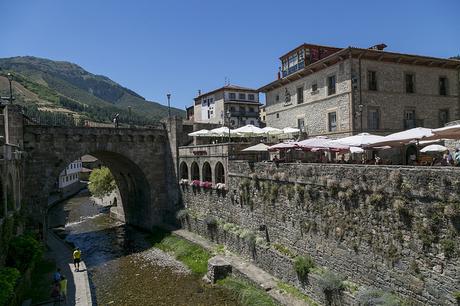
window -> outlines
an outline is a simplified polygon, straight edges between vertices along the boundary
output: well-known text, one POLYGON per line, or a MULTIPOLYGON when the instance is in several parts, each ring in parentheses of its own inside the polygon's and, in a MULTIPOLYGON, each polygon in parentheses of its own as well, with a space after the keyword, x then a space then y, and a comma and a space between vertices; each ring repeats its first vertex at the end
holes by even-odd
POLYGON ((448 81, 446 77, 440 77, 439 80, 439 95, 446 96, 447 96, 447 86, 448 81))
POLYGON ((415 128, 416 126, 415 114, 415 110, 405 110, 404 113, 404 128, 406 129, 415 128))
POLYGON ((328 87, 328 95, 331 95, 336 93, 336 79, 335 75, 328 77, 327 81, 328 87))
POLYGON ((376 71, 368 71, 368 89, 372 91, 377 91, 377 84, 376 71))
POLYGON ((405 85, 406 93, 414 93, 415 91, 414 85, 414 81, 415 77, 414 74, 407 73, 409 74, 405 74, 405 85))
POLYGON ((379 109, 373 108, 369 108, 368 111, 368 129, 373 130, 378 130, 379 128, 380 119, 379 116, 379 109))
POLYGON ((207 113, 207 118, 210 119, 210 110, 208 110, 207 113))
POLYGON ((443 109, 439 110, 439 125, 440 127, 444 127, 449 121, 449 110, 447 109, 443 109))
POLYGON ((236 94, 234 93, 229 93, 229 99, 231 100, 235 100, 236 98, 236 94))
POLYGON ((233 106, 231 106, 230 109, 231 112, 234 112, 235 111, 235 107, 233 106))
POLYGON ((276 101, 278 102, 280 99, 280 97, 278 93, 275 98, 276 101))
POLYGON ((297 103, 300 104, 304 102, 303 91, 303 86, 298 88, 297 89, 297 103))
POLYGON ((244 93, 239 93, 238 95, 238 99, 243 100, 247 99, 246 98, 246 94, 244 93))
POLYGON ((279 118, 280 117, 278 112, 276 115, 276 118, 279 118))
POLYGON ((303 118, 299 118, 298 120, 297 118, 297 126, 300 131, 303 132, 305 131, 305 125, 304 120, 303 118))
POLYGON ((253 101, 255 100, 255 95, 253 94, 248 94, 248 100, 253 101))
POLYGON ((254 125, 254 121, 252 119, 250 122, 251 125, 254 125))
POLYGON ((253 107, 249 107, 249 111, 250 113, 254 113, 255 111, 253 107))
POLYGON ((328 128, 329 132, 333 132, 337 130, 337 117, 336 112, 332 112, 328 113, 328 128))
POLYGON ((317 82, 316 81, 312 83, 312 87, 311 88, 312 92, 317 92, 318 88, 317 82))
POLYGON ((233 120, 231 120, 231 125, 234 126, 235 125, 235 121, 233 120))

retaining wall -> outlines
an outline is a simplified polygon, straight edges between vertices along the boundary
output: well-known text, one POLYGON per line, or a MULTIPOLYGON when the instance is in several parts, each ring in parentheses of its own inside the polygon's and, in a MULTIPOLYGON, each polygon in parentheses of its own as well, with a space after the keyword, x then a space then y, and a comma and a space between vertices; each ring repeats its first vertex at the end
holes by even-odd
MULTIPOLYGON (((360 165, 286 164, 229 162, 228 192, 224 194, 216 190, 193 189, 190 185, 182 188, 183 201, 188 213, 188 222, 184 223, 193 231, 226 245, 233 251, 252 258, 257 265, 285 281, 297 286, 315 298, 324 301, 324 296, 315 284, 313 272, 310 277, 311 282, 301 286, 292 267, 292 258, 298 255, 311 255, 317 264, 346 277, 350 281, 368 287, 375 286, 398 294, 414 304, 451 305, 455 303, 453 292, 460 290, 459 234, 460 230, 460 169, 360 165), (254 234, 256 238, 252 251, 246 239, 230 237, 235 235, 243 237, 254 234), (208 226, 214 216, 217 221, 216 229, 210 232, 208 226), (289 256, 279 253, 276 248, 284 250, 289 256)), ((345 293, 341 298, 341 304, 352 304, 352 295, 345 293)))

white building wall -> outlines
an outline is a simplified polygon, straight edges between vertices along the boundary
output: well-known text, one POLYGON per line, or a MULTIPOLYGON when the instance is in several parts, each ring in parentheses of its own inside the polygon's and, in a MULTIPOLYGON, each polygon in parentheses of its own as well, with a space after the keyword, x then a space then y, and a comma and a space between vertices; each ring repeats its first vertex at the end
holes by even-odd
POLYGON ((82 160, 78 159, 69 164, 60 174, 58 184, 59 182, 59 188, 64 188, 77 182, 79 182, 79 173, 81 172, 82 166, 82 160))

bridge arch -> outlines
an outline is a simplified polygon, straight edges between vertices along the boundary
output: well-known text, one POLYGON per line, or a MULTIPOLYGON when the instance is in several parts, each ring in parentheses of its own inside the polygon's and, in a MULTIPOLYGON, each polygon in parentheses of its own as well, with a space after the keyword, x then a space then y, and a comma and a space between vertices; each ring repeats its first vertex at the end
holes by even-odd
POLYGON ((188 167, 186 162, 182 161, 180 164, 180 178, 183 179, 189 179, 188 167))
POLYGON ((208 182, 212 182, 212 170, 210 165, 207 161, 203 163, 202 170, 202 181, 208 182))
POLYGON ((175 211, 177 207, 168 198, 172 195, 174 178, 172 157, 167 149, 168 145, 165 129, 124 129, 102 128, 74 128, 60 127, 26 126, 24 137, 24 145, 29 157, 26 161, 25 170, 25 204, 31 215, 42 216, 46 211, 48 194, 53 190, 56 180, 60 173, 68 164, 86 154, 94 156, 109 168, 114 177, 121 195, 117 200, 117 204, 123 207, 126 223, 150 230, 153 226, 175 222, 175 211))
POLYGON ((200 180, 200 170, 197 162, 195 160, 191 165, 191 180, 200 180))
POLYGON ((215 183, 225 183, 225 170, 223 165, 220 161, 216 163, 214 172, 215 176, 215 183))

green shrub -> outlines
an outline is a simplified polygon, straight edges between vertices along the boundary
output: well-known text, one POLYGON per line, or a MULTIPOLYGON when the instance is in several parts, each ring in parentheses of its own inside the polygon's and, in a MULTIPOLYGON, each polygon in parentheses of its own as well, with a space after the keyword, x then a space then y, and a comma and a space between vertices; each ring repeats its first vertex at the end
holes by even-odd
POLYGON ((324 270, 319 276, 320 276, 318 280, 318 284, 321 289, 326 296, 330 296, 333 295, 338 294, 345 289, 344 282, 343 284, 344 278, 341 276, 337 275, 332 272, 328 270, 324 270))
POLYGON ((7 268, 1 268, 0 271, 0 305, 7 305, 11 298, 14 292, 15 287, 20 276, 20 275, 19 271, 15 268, 5 267, 7 268))
POLYGON ((306 279, 311 269, 315 267, 314 261, 311 257, 307 255, 308 256, 297 256, 294 261, 294 268, 299 278, 299 279, 303 280, 306 279))
POLYGON ((394 294, 379 289, 371 288, 366 288, 358 292, 356 296, 356 300, 358 301, 359 305, 368 306, 397 306, 402 305, 402 301, 394 294))
POLYGON ((185 219, 188 215, 188 210, 186 209, 183 209, 179 210, 176 214, 176 218, 181 221, 185 219))
POLYGON ((442 248, 442 249, 444 253, 447 258, 451 258, 455 255, 456 251, 456 245, 454 240, 450 239, 444 239, 440 241, 442 248))
POLYGON ((8 265, 16 268, 20 271, 25 271, 31 264, 36 262, 42 257, 43 251, 43 247, 41 243, 34 238, 32 234, 23 234, 23 235, 13 238, 10 243, 8 251, 8 255, 7 259, 8 265))
POLYGON ((456 300, 458 304, 460 301, 460 291, 457 291, 453 292, 453 296, 456 300))
POLYGON ((282 254, 287 256, 291 258, 294 258, 295 256, 295 254, 289 249, 285 246, 281 244, 277 243, 273 243, 272 245, 274 249, 281 253, 282 254))

